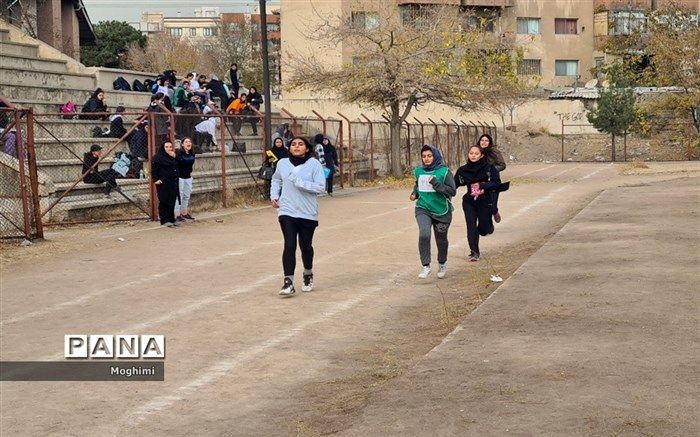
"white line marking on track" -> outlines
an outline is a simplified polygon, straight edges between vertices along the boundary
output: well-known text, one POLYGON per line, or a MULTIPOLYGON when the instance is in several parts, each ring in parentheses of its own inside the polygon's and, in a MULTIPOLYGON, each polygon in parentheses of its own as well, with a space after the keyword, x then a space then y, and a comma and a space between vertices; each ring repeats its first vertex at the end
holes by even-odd
MULTIPOLYGON (((93 298, 95 298, 111 292, 137 286, 141 286, 155 280, 169 275, 178 272, 179 268, 174 269, 154 274, 116 286, 92 291, 68 301, 52 305, 43 309, 17 315, 8 319, 0 321, 0 327, 7 325, 21 322, 68 308, 83 304, 93 298)), ((363 217, 359 220, 342 222, 335 225, 323 227, 321 231, 343 227, 382 216, 391 214, 405 210, 412 206, 412 204, 402 208, 394 209, 381 213, 363 217)), ((248 250, 240 252, 230 252, 197 261, 195 265, 200 266, 210 264, 231 256, 242 256, 254 250, 258 246, 252 246, 248 250)), ((264 245, 281 244, 282 240, 258 243, 260 245, 264 245)))
POLYGON ((582 165, 576 165, 576 166, 569 168, 566 169, 556 174, 545 179, 546 180, 551 180, 562 175, 575 169, 580 167, 582 165))
POLYGON ((190 382, 180 386, 174 390, 174 394, 159 396, 139 407, 134 411, 126 415, 126 422, 130 424, 140 423, 148 416, 167 408, 192 393, 205 386, 210 385, 219 379, 227 375, 235 368, 254 359, 268 350, 288 341, 295 337, 308 327, 318 324, 333 318, 337 315, 350 309, 373 293, 381 289, 379 286, 365 291, 353 298, 336 304, 316 317, 299 323, 290 329, 284 330, 273 338, 264 341, 232 357, 221 360, 211 366, 199 376, 190 382))
POLYGON ((589 178, 593 176, 601 171, 606 169, 613 165, 612 163, 609 164, 603 167, 601 167, 594 171, 584 176, 577 180, 584 180, 589 178))
POLYGON ((542 168, 530 171, 519 175, 513 176, 513 179, 518 178, 531 174, 545 170, 546 170, 555 166, 554 164, 547 166, 542 168))

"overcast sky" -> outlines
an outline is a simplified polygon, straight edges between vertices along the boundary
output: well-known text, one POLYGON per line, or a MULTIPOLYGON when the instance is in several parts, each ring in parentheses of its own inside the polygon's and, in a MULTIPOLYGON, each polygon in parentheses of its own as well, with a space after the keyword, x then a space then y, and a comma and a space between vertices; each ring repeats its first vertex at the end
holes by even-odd
MULTIPOLYGON (((101 21, 114 20, 135 23, 139 21, 142 12, 164 12, 166 16, 177 16, 178 11, 184 16, 194 16, 194 8, 213 6, 220 8, 220 12, 255 12, 259 4, 259 0, 212 0, 208 1, 188 0, 83 0, 93 26, 101 21)), ((267 0, 267 8, 279 6, 279 0, 267 0)))

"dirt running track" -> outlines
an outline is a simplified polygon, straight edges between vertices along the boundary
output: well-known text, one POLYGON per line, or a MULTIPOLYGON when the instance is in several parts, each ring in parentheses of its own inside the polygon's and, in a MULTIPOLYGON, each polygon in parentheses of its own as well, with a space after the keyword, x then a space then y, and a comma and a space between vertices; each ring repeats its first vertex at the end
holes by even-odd
MULTIPOLYGON (((418 280, 417 230, 407 190, 375 189, 340 191, 335 198, 321 198, 321 221, 315 237, 315 291, 283 300, 276 295, 281 283, 281 236, 275 214, 269 207, 224 214, 174 229, 164 229, 148 224, 82 230, 78 239, 66 230, 47 235, 53 242, 3 254, 0 308, 1 360, 40 360, 63 359, 63 334, 165 334, 167 341, 166 382, 4 382, 0 383, 0 435, 317 435, 353 429, 368 410, 461 322, 496 288, 488 279, 493 272, 506 278, 604 189, 698 176, 700 168, 696 163, 658 164, 622 176, 625 166, 606 164, 539 164, 510 166, 503 175, 515 184, 501 199, 502 220, 494 235, 482 240, 483 261, 467 264, 464 220, 458 205, 451 231, 447 279, 418 280), (43 255, 46 248, 58 249, 43 255)), ((482 375, 473 375, 476 384, 482 375)))

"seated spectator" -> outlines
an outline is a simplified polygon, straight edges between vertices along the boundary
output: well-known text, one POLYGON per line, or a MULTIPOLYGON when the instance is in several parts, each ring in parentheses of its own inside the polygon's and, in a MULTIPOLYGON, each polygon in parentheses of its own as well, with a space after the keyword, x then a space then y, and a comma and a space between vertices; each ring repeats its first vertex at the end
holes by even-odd
POLYGON ((110 116, 110 127, 108 132, 106 136, 114 138, 120 138, 126 134, 126 129, 124 128, 122 114, 125 110, 125 107, 120 105, 116 109, 116 113, 110 116))
POLYGON ((93 144, 90 149, 90 151, 84 154, 83 161, 83 182, 91 184, 100 184, 105 183, 105 195, 110 197, 111 190, 114 189, 121 192, 121 188, 117 185, 116 180, 119 175, 117 172, 110 168, 99 172, 97 166, 93 167, 100 157, 102 148, 98 144, 93 144))
POLYGON ((247 95, 247 98, 249 105, 259 111, 262 103, 264 103, 264 100, 262 96, 255 87, 250 87, 249 91, 247 95))
POLYGON ((80 115, 80 119, 90 119, 95 120, 100 119, 105 120, 109 117, 107 114, 87 115, 93 113, 103 113, 107 112, 107 107, 105 103, 105 97, 104 92, 101 88, 97 88, 89 99, 84 103, 82 110, 82 114, 80 115))
POLYGON ((183 81, 181 85, 176 89, 173 99, 173 106, 178 113, 179 113, 186 104, 189 103, 190 96, 191 94, 189 81, 183 81))
POLYGON ((241 126, 243 121, 247 119, 250 123, 253 131, 253 135, 257 135, 257 125, 256 123, 257 117, 252 116, 253 112, 248 106, 247 97, 247 93, 242 93, 238 99, 233 100, 226 110, 226 113, 237 116, 233 119, 232 123, 235 135, 241 135, 241 126))
POLYGON ((229 104, 229 95, 226 90, 222 81, 214 74, 210 74, 208 83, 207 88, 211 91, 210 98, 212 99, 217 96, 220 100, 221 108, 227 108, 229 104))

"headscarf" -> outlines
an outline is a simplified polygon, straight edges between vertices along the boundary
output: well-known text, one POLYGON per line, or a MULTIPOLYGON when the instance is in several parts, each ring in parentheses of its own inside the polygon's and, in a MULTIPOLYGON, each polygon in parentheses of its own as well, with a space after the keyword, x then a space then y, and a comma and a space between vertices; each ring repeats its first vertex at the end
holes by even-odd
POLYGON ((486 155, 484 154, 481 159, 475 162, 469 161, 458 169, 456 175, 457 177, 464 186, 472 183, 488 180, 489 176, 489 164, 486 155))
MULTIPOLYGON (((423 164, 423 169, 426 171, 431 171, 443 166, 443 162, 441 153, 437 148, 432 145, 424 145, 421 149, 421 156, 424 151, 430 150, 433 155, 433 160, 431 164, 427 166, 423 164)), ((421 162, 422 164, 422 157, 421 162)))
POLYGON ((290 149, 289 156, 289 160, 292 165, 297 166, 305 163, 309 159, 314 156, 314 151, 306 138, 300 137, 296 137, 293 139, 302 139, 304 142, 307 148, 305 155, 301 157, 297 157, 292 154, 290 149))

